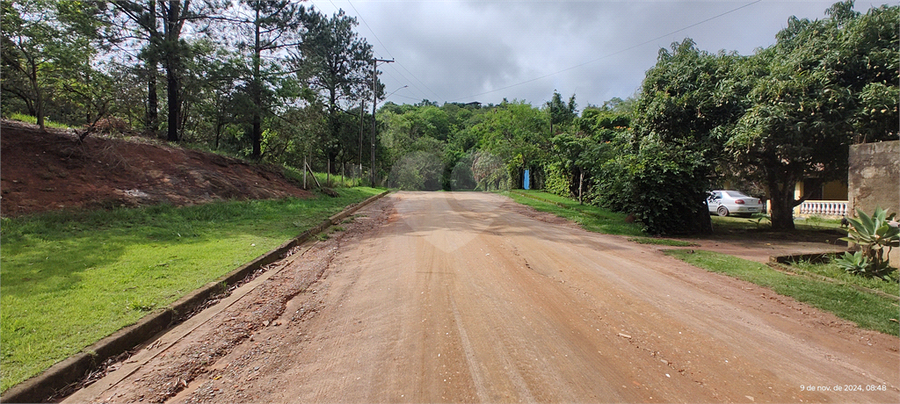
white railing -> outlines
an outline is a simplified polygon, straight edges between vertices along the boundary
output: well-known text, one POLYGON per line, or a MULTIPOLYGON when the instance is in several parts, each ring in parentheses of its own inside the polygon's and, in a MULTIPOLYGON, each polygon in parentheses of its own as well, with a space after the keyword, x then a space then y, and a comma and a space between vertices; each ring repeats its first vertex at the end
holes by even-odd
POLYGON ((800 215, 836 216, 838 217, 847 215, 848 211, 848 201, 826 200, 807 200, 797 207, 797 213, 800 215))

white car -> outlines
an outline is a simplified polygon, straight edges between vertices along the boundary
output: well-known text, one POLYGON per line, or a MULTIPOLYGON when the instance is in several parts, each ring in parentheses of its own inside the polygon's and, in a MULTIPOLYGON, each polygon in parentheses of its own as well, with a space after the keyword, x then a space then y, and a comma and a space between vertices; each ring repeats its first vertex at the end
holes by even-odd
POLYGON ((707 201, 709 212, 717 214, 720 216, 727 216, 731 214, 739 215, 748 217, 755 213, 759 213, 764 211, 764 206, 761 199, 748 196, 739 191, 731 190, 713 190, 707 201))

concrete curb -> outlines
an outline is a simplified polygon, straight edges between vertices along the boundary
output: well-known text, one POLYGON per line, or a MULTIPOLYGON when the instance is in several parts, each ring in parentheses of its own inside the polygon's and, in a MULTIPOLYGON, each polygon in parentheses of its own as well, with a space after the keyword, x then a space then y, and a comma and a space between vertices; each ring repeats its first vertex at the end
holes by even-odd
POLYGON ((845 251, 824 251, 826 252, 795 254, 776 256, 770 256, 770 262, 782 264, 788 264, 799 261, 807 261, 813 263, 820 263, 829 261, 832 257, 840 255, 845 251))
POLYGON ((264 266, 280 260, 292 248, 303 243, 367 205, 391 192, 385 191, 357 204, 350 206, 269 252, 190 293, 156 313, 145 316, 135 324, 122 329, 86 348, 81 352, 55 364, 40 374, 9 388, 0 398, 1 403, 21 403, 44 402, 61 390, 79 381, 89 372, 96 369, 108 359, 127 351, 145 342, 171 326, 173 322, 180 314, 189 313, 201 305, 208 299, 226 290, 225 285, 235 284, 253 272, 264 266))

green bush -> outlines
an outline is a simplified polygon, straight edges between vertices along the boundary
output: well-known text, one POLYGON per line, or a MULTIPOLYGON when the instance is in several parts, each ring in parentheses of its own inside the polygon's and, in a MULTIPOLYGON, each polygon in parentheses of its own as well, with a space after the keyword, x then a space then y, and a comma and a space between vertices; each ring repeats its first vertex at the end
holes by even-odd
POLYGON ((441 189, 441 176, 443 172, 440 156, 430 153, 422 151, 416 151, 402 157, 395 165, 392 170, 389 179, 389 186, 407 190, 425 190, 432 191, 441 189))
POLYGON ((564 197, 568 197, 570 194, 571 181, 566 174, 565 170, 557 164, 553 164, 546 167, 546 177, 544 185, 544 190, 547 192, 564 197))
POLYGON ((471 166, 472 166, 472 159, 469 156, 456 163, 450 175, 450 190, 473 190, 477 186, 471 166))
POLYGON ((604 174, 597 177, 597 188, 592 200, 606 207, 632 214, 642 225, 645 232, 652 235, 669 234, 687 234, 709 232, 709 217, 705 203, 708 187, 706 175, 707 167, 700 153, 676 146, 664 145, 654 142, 648 142, 636 153, 624 153, 603 165, 604 174))
POLYGON ((857 209, 858 219, 849 218, 850 226, 847 237, 840 239, 855 244, 860 248, 854 254, 846 253, 841 257, 835 260, 835 263, 848 272, 865 277, 874 277, 889 280, 889 275, 897 269, 890 266, 888 256, 893 246, 897 244, 900 239, 900 228, 890 225, 896 214, 888 215, 881 207, 876 207, 875 212, 871 217, 861 210, 857 209))

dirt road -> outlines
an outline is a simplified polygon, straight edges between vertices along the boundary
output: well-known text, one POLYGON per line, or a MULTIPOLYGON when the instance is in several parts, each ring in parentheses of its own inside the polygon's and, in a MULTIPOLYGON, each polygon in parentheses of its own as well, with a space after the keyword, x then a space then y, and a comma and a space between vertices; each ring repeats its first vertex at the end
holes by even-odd
POLYGON ((102 380, 70 397, 68 401, 155 402, 782 402, 900 402, 898 338, 859 329, 835 317, 753 285, 698 269, 621 238, 588 233, 548 215, 537 213, 492 193, 412 193, 400 192, 375 203, 328 240, 306 248, 214 308, 177 328, 124 363, 102 380))

